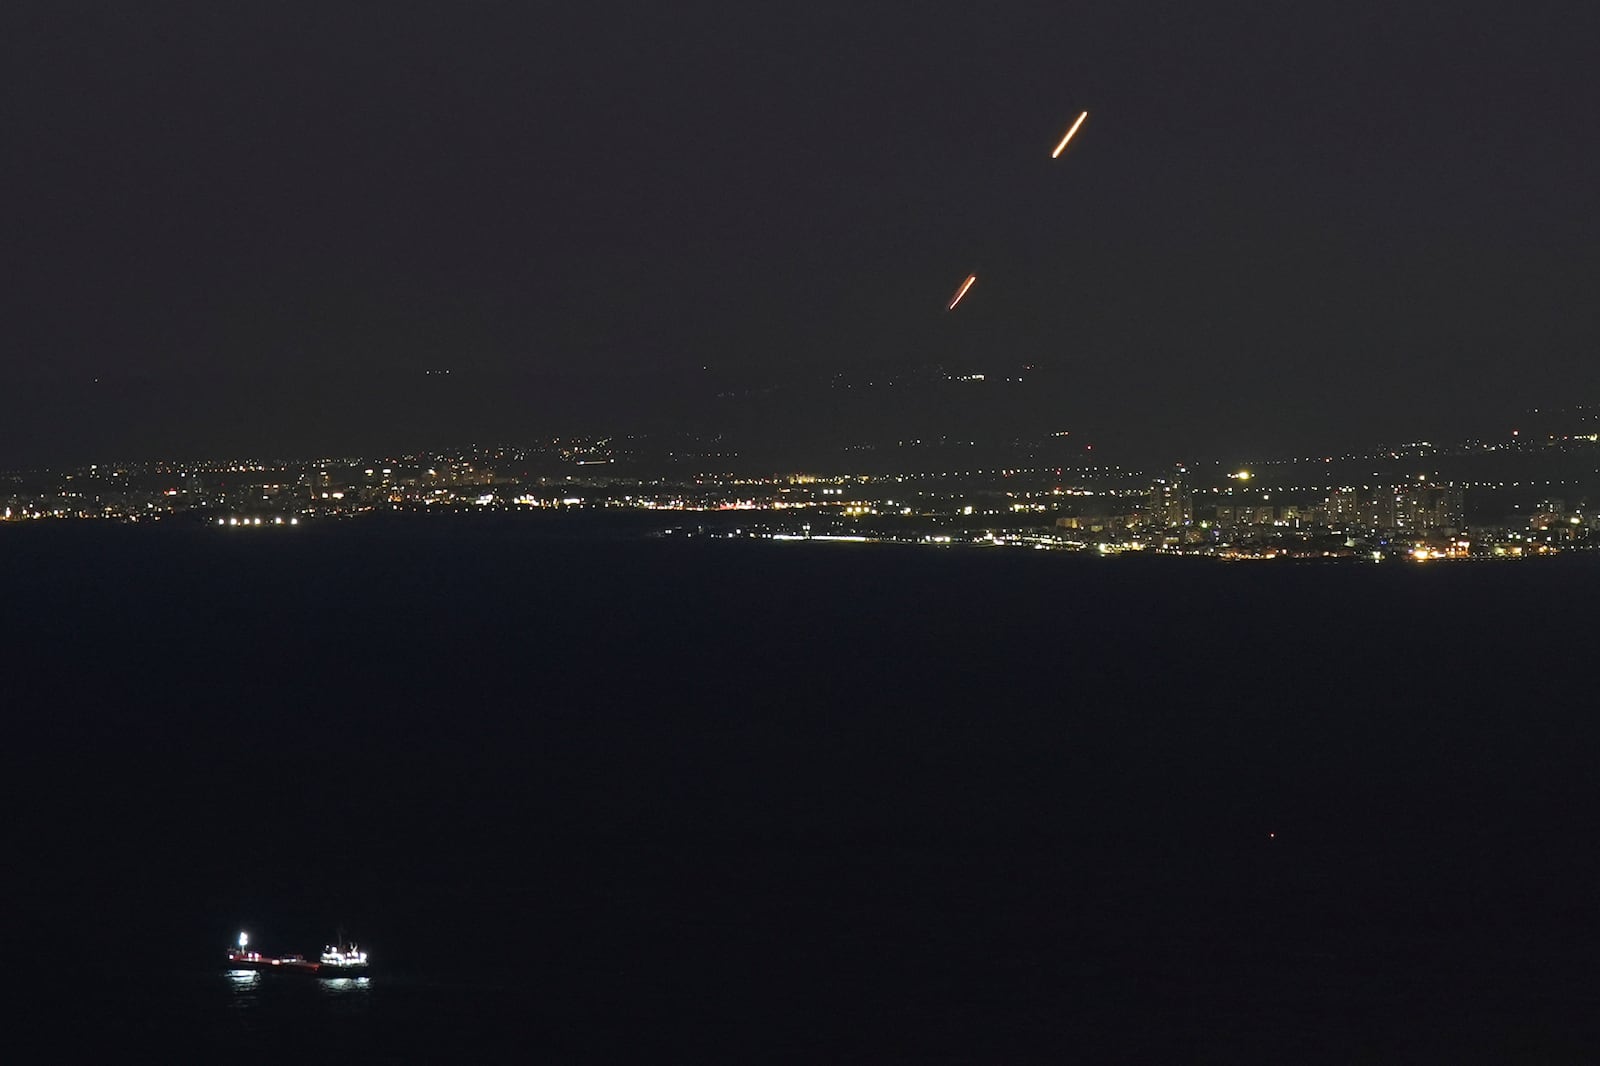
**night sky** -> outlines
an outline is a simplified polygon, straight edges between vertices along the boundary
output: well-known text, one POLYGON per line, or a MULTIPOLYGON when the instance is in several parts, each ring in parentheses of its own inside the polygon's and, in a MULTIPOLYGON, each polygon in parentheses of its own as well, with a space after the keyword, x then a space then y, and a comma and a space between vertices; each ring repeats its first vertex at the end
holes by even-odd
MULTIPOLYGON (((1600 398, 1596 366, 1600 85, 1593 60, 1600 20, 1589 4, 986 5, 618 4, 72 3, 8 3, 0 30, 8 269, 0 375, 0 464, 143 456, 399 449, 646 425, 700 429, 699 393, 934 363, 974 371, 1030 363, 1042 369, 1014 398, 1034 428, 1079 427, 1129 451, 1308 448, 1508 427, 1519 408, 1600 398), (1082 109, 1091 117, 1060 161, 1048 152, 1082 109), (955 313, 944 305, 969 271, 980 280, 955 313)), ((978 403, 1000 433, 1011 399, 978 403)), ((812 417, 801 389, 785 417, 812 417)))

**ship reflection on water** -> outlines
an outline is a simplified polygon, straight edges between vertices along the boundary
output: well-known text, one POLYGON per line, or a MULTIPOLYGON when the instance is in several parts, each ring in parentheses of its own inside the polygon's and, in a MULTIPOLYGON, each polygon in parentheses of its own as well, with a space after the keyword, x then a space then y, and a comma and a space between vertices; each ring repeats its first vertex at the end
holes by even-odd
POLYGON ((342 1014, 349 1009, 361 1010, 368 1005, 370 997, 370 977, 331 978, 312 981, 282 980, 258 971, 242 970, 227 970, 223 975, 229 997, 235 1008, 249 1011, 262 1010, 274 1015, 279 1008, 297 1011, 318 1003, 334 1007, 342 1014))
POLYGON ((355 977, 353 978, 326 978, 319 981, 316 986, 323 994, 338 997, 347 997, 353 995, 364 996, 369 987, 370 977, 355 977))

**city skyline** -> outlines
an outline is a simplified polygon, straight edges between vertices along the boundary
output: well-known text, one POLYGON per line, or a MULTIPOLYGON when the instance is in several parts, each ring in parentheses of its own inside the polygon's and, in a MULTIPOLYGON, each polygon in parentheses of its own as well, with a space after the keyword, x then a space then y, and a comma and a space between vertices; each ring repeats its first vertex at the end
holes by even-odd
MULTIPOLYGON (((1600 405, 1525 412, 1527 428, 1497 440, 1418 441, 1335 455, 1262 458, 1244 465, 1215 459, 1138 468, 1078 449, 1068 432, 981 449, 971 440, 909 440, 837 450, 830 465, 759 472, 722 438, 581 437, 394 455, 277 459, 222 458, 99 464, 51 471, 0 471, 0 520, 10 523, 71 519, 177 523, 265 531, 382 515, 551 516, 592 537, 695 536, 1045 549, 1112 554, 1150 552, 1235 560, 1509 560, 1595 549, 1600 535, 1600 405)), ((945 375, 962 386, 984 380, 979 374, 945 375)), ((838 381, 847 392, 868 383, 838 381)))

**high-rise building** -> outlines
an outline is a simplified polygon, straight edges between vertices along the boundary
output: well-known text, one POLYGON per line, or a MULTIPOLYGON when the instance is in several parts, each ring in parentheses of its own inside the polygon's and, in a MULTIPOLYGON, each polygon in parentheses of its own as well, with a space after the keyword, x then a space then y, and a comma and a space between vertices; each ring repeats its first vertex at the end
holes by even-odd
POLYGON ((1188 473, 1185 467, 1179 465, 1166 477, 1158 478, 1152 483, 1146 510, 1146 524, 1152 528, 1167 529, 1186 527, 1193 523, 1193 501, 1188 485, 1188 473))
POLYGON ((1341 524, 1359 521, 1361 509, 1358 492, 1353 488, 1341 488, 1330 493, 1324 504, 1325 520, 1330 524, 1341 524))

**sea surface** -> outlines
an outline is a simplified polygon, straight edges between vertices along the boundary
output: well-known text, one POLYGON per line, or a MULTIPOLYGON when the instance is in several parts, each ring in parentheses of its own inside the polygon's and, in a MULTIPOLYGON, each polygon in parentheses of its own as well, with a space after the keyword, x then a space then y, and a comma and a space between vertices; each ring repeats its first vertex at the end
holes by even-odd
POLYGON ((52 1049, 26 1060, 461 1062, 1590 1062, 1600 1055, 1600 624, 1600 557, 1436 565, 1255 563, 892 546, 655 539, 601 525, 419 518, 266 530, 72 524, 0 527, 6 966, 29 986, 10 1006, 9 1041, 52 1049), (221 956, 243 929, 263 951, 315 953, 341 926, 373 955, 364 984, 227 975, 221 956))

